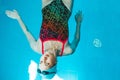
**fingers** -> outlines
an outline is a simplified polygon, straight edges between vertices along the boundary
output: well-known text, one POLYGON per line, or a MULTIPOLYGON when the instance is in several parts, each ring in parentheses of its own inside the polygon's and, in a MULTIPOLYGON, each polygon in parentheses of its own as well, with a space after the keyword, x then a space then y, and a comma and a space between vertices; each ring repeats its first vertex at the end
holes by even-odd
POLYGON ((77 18, 82 15, 82 11, 81 12, 80 10, 76 13, 75 18, 77 18))
POLYGON ((6 10, 5 13, 9 18, 15 19, 19 19, 20 17, 17 11, 15 9, 11 11, 10 10, 6 10))
POLYGON ((79 10, 76 14, 77 18, 79 16, 82 16, 82 11, 79 10))
POLYGON ((6 10, 5 13, 9 18, 11 14, 11 11, 10 10, 6 10))
POLYGON ((76 14, 75 17, 75 19, 77 23, 81 23, 82 22, 83 14, 82 16, 82 11, 79 10, 76 14))
POLYGON ((13 10, 14 12, 18 12, 14 9, 13 10))
POLYGON ((81 12, 79 9, 78 14, 82 14, 82 10, 81 12))
POLYGON ((7 10, 5 12, 6 15, 9 15, 15 12, 17 13, 18 12, 14 9, 13 11, 7 10))
POLYGON ((9 10, 7 10, 6 9, 5 14, 9 14, 9 10))
POLYGON ((14 9, 13 11, 17 13, 18 13, 17 10, 14 9))

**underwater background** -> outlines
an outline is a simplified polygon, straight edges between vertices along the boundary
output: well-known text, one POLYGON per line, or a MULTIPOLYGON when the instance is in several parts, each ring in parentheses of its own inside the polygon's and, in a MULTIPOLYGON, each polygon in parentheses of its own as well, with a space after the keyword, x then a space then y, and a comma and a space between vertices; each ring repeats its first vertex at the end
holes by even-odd
MULTIPOLYGON (((74 16, 78 10, 81 10, 83 14, 83 21, 81 27, 81 35, 79 44, 74 54, 69 56, 63 56, 58 58, 58 76, 62 78, 64 80, 120 80, 120 0, 74 0, 72 14, 69 21, 69 39, 70 43, 73 40, 76 26, 74 16)), ((28 42, 17 21, 9 18, 5 15, 5 10, 11 10, 16 9, 19 13, 29 30, 34 36, 36 39, 39 38, 39 33, 41 25, 42 20, 41 9, 41 0, 0 0, 0 80, 29 80, 28 67, 30 65, 30 61, 32 60, 38 63, 41 55, 38 54, 33 51, 30 47, 28 42)))

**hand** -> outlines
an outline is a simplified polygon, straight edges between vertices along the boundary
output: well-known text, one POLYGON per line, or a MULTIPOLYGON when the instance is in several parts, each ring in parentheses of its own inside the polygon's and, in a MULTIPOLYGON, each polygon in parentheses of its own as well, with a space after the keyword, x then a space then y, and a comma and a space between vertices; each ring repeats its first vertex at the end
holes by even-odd
POLYGON ((13 19, 19 19, 20 17, 17 11, 16 10, 10 11, 11 10, 6 10, 5 13, 7 16, 13 19))
POLYGON ((78 11, 75 16, 76 23, 79 24, 81 23, 83 18, 82 13, 82 11, 78 11))

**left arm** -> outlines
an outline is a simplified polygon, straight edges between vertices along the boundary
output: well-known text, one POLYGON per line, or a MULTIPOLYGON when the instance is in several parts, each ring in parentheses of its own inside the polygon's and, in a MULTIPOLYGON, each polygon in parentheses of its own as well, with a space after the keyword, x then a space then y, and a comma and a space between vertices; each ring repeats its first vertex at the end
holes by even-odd
POLYGON ((26 36, 31 48, 36 52, 39 53, 41 53, 41 43, 39 39, 37 40, 35 39, 29 31, 27 27, 24 23, 19 14, 16 10, 10 11, 11 10, 6 10, 5 14, 10 18, 17 20, 21 28, 25 35, 26 36))
POLYGON ((64 55, 68 55, 74 53, 74 52, 76 49, 80 40, 80 30, 82 19, 82 12, 80 11, 75 15, 76 25, 76 30, 74 38, 72 42, 73 43, 70 43, 68 42, 65 47, 64 52, 63 56, 64 55))

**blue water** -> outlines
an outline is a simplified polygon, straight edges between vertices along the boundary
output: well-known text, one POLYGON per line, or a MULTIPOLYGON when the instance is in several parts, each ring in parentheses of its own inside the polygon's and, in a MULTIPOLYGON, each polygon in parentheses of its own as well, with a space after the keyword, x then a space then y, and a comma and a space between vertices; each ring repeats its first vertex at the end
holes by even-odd
MULTIPOLYGON (((72 15, 69 21, 70 38, 69 36, 70 43, 74 37, 75 27, 75 22, 74 17, 75 13, 79 10, 82 10, 83 14, 83 20, 81 28, 81 39, 76 51, 73 55, 63 57, 59 57, 58 60, 58 75, 65 80, 120 80, 120 49, 119 51, 120 45, 120 4, 119 6, 120 2, 119 0, 74 0, 74 4, 72 12, 72 15), (93 45, 93 43, 94 39, 99 39, 102 45, 97 47, 93 45)), ((30 65, 30 60, 34 60, 35 62, 39 62, 40 55, 36 53, 31 49, 27 40, 20 27, 16 21, 9 18, 3 13, 6 9, 10 10, 17 9, 19 13, 30 31, 34 36, 37 39, 39 36, 40 27, 42 18, 41 17, 41 1, 39 0, 0 0, 0 80, 29 80, 28 69, 29 63, 30 65)))

